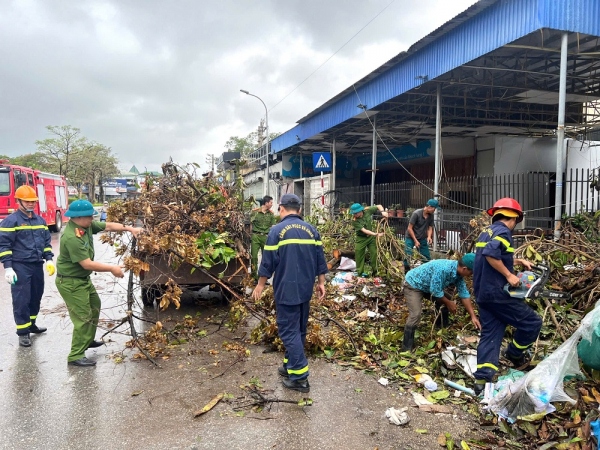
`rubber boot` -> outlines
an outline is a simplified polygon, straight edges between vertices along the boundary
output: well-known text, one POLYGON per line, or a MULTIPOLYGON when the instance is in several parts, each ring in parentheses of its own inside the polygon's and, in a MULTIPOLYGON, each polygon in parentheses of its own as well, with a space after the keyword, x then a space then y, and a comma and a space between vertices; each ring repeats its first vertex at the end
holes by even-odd
POLYGON ((414 337, 416 329, 416 327, 412 326, 405 326, 404 331, 403 344, 402 351, 412 351, 414 346, 414 337))

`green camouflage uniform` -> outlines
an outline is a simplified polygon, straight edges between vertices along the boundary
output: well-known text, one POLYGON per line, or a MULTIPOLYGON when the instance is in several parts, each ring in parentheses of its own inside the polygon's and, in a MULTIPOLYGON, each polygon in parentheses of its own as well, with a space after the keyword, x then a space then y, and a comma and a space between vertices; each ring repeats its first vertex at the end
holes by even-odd
POLYGON ((93 222, 89 228, 78 227, 73 221, 68 221, 60 240, 60 253, 56 264, 57 268, 56 286, 67 306, 70 317, 74 327, 72 339, 71 351, 68 357, 69 362, 83 358, 88 347, 94 340, 101 307, 101 301, 90 279, 92 271, 84 269, 80 264, 81 260, 94 259, 93 235, 106 229, 106 222, 93 222))
POLYGON ((263 250, 267 240, 268 233, 271 227, 277 223, 277 217, 269 210, 265 213, 262 212, 261 208, 257 208, 252 211, 251 218, 252 229, 251 248, 251 254, 252 274, 254 278, 258 278, 257 274, 258 264, 258 252, 263 250))
POLYGON ((368 235, 361 231, 363 228, 372 232, 373 221, 372 217, 379 209, 375 206, 363 209, 363 217, 353 219, 353 224, 356 234, 356 245, 355 250, 356 270, 359 277, 364 273, 365 256, 368 248, 371 265, 373 272, 373 276, 377 275, 377 257, 376 236, 368 235))

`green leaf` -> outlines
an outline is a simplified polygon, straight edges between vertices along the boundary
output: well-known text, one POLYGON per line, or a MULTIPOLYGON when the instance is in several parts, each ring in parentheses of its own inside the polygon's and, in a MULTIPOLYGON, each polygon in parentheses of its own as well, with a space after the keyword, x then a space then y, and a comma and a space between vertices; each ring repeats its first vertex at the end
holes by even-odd
POLYGON ((450 392, 445 390, 441 390, 443 391, 439 391, 433 392, 430 394, 430 396, 437 400, 441 400, 449 397, 450 396, 450 392))

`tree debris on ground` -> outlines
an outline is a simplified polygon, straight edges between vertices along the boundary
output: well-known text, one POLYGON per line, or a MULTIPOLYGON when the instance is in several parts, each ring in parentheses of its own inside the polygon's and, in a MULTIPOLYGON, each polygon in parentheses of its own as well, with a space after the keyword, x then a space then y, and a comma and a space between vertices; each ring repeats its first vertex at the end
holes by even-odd
MULTIPOLYGON (((408 313, 402 291, 404 276, 402 261, 406 259, 403 243, 385 220, 374 225, 385 236, 377 241, 380 278, 364 278, 345 273, 343 283, 336 283, 333 275, 327 284, 325 299, 312 299, 306 342, 307 352, 355 370, 361 370, 389 381, 387 389, 408 390, 421 398, 419 406, 434 413, 447 413, 456 407, 480 417, 482 434, 480 439, 460 443, 465 448, 546 448, 591 449, 590 423, 597 418, 600 399, 595 383, 600 379, 599 372, 583 368, 584 379, 576 378, 564 381, 564 390, 576 403, 556 403, 556 411, 549 414, 528 417, 509 423, 483 409, 477 399, 465 393, 472 384, 472 371, 468 362, 477 350, 478 336, 466 311, 460 307, 447 328, 435 328, 436 312, 431 301, 425 299, 420 327, 416 334, 417 348, 412 352, 401 352, 403 329, 408 313), (416 381, 425 373, 437 387, 431 390, 416 381), (458 388, 444 386, 444 379, 452 380, 458 388)), ((112 234, 105 240, 118 245, 127 265, 136 275, 147 269, 144 255, 164 255, 174 266, 184 261, 198 270, 209 270, 217 264, 237 259, 247 272, 247 222, 252 203, 243 200, 239 187, 221 185, 210 178, 198 179, 192 170, 169 163, 163 166, 164 177, 158 181, 149 179, 147 191, 136 199, 111 206, 108 220, 130 223, 143 219, 145 231, 139 237, 136 249, 123 244, 118 235, 112 234)), ((540 230, 515 238, 515 256, 551 266, 553 271, 547 287, 552 290, 570 292, 570 300, 528 299, 527 303, 543 317, 543 328, 532 350, 534 362, 545 358, 576 330, 584 316, 600 298, 600 244, 599 219, 597 215, 577 215, 563 222, 561 239, 557 241, 540 230)), ((227 325, 231 330, 253 316, 253 326, 250 342, 284 350, 277 332, 273 291, 269 286, 258 301, 237 293, 230 304, 227 325)), ((326 221, 316 215, 306 218, 318 227, 328 259, 334 268, 342 255, 353 256, 354 231, 348 214, 326 221)), ((203 337, 195 317, 190 317, 170 331, 157 322, 146 334, 141 347, 151 356, 156 356, 172 345, 203 337)), ((258 385, 249 386, 243 400, 236 408, 261 408, 278 400, 269 397, 258 385)), ((483 214, 470 221, 471 231, 461 248, 467 253, 472 250, 482 229, 489 224, 489 217, 483 214)), ((173 280, 160 300, 161 310, 180 302, 180 290, 173 280)), ((236 351, 244 358, 245 348, 241 343, 236 351)), ((510 366, 502 365, 499 375, 505 375, 510 366)), ((447 257, 460 258, 460 252, 447 257)), ((509 328, 506 338, 513 339, 509 328)))

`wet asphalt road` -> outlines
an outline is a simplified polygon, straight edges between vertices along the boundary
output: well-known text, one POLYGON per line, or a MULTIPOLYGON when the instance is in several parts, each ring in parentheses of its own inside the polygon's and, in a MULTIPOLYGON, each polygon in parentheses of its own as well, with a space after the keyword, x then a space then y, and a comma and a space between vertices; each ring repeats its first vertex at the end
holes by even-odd
MULTIPOLYGON (((312 407, 302 408, 292 404, 274 404, 270 410, 259 413, 248 411, 243 415, 236 414, 229 403, 222 402, 204 416, 194 419, 193 414, 220 392, 241 395, 240 385, 247 384, 251 378, 258 379, 273 397, 298 401, 303 395, 282 389, 276 370, 283 355, 276 353, 263 353, 263 348, 245 343, 246 331, 216 330, 216 325, 202 322, 210 334, 208 338, 172 349, 169 360, 161 360, 161 369, 156 369, 147 361, 132 359, 134 351, 126 350, 124 344, 130 336, 111 334, 107 345, 86 353, 99 364, 92 369, 67 366, 72 327, 63 303, 54 285, 54 277, 46 279, 46 288, 38 323, 49 328, 47 332, 33 337, 31 348, 19 348, 12 313, 10 290, 0 269, 0 449, 272 449, 432 449, 439 448, 435 438, 442 432, 450 432, 455 440, 471 436, 476 427, 471 418, 458 409, 455 415, 433 415, 410 408, 411 423, 405 427, 389 425, 383 414, 387 407, 412 406, 412 397, 392 386, 382 387, 372 377, 347 367, 340 367, 319 359, 310 358, 312 407), (236 356, 223 350, 223 341, 244 343, 253 355, 232 366, 236 356), (118 364, 113 357, 123 355, 125 360, 118 364), (428 430, 426 434, 417 433, 415 429, 428 430)), ((97 274, 92 276, 103 302, 101 320, 123 318, 126 287, 124 279, 117 282, 111 274, 97 274)), ((184 306, 179 312, 172 309, 160 316, 166 324, 186 314, 207 316, 215 312, 204 306, 184 306)), ((96 241, 96 260, 114 263, 112 248, 96 241)), ((58 249, 57 235, 53 235, 53 248, 58 249)), ((224 313, 226 307, 219 307, 216 312, 224 313)))

